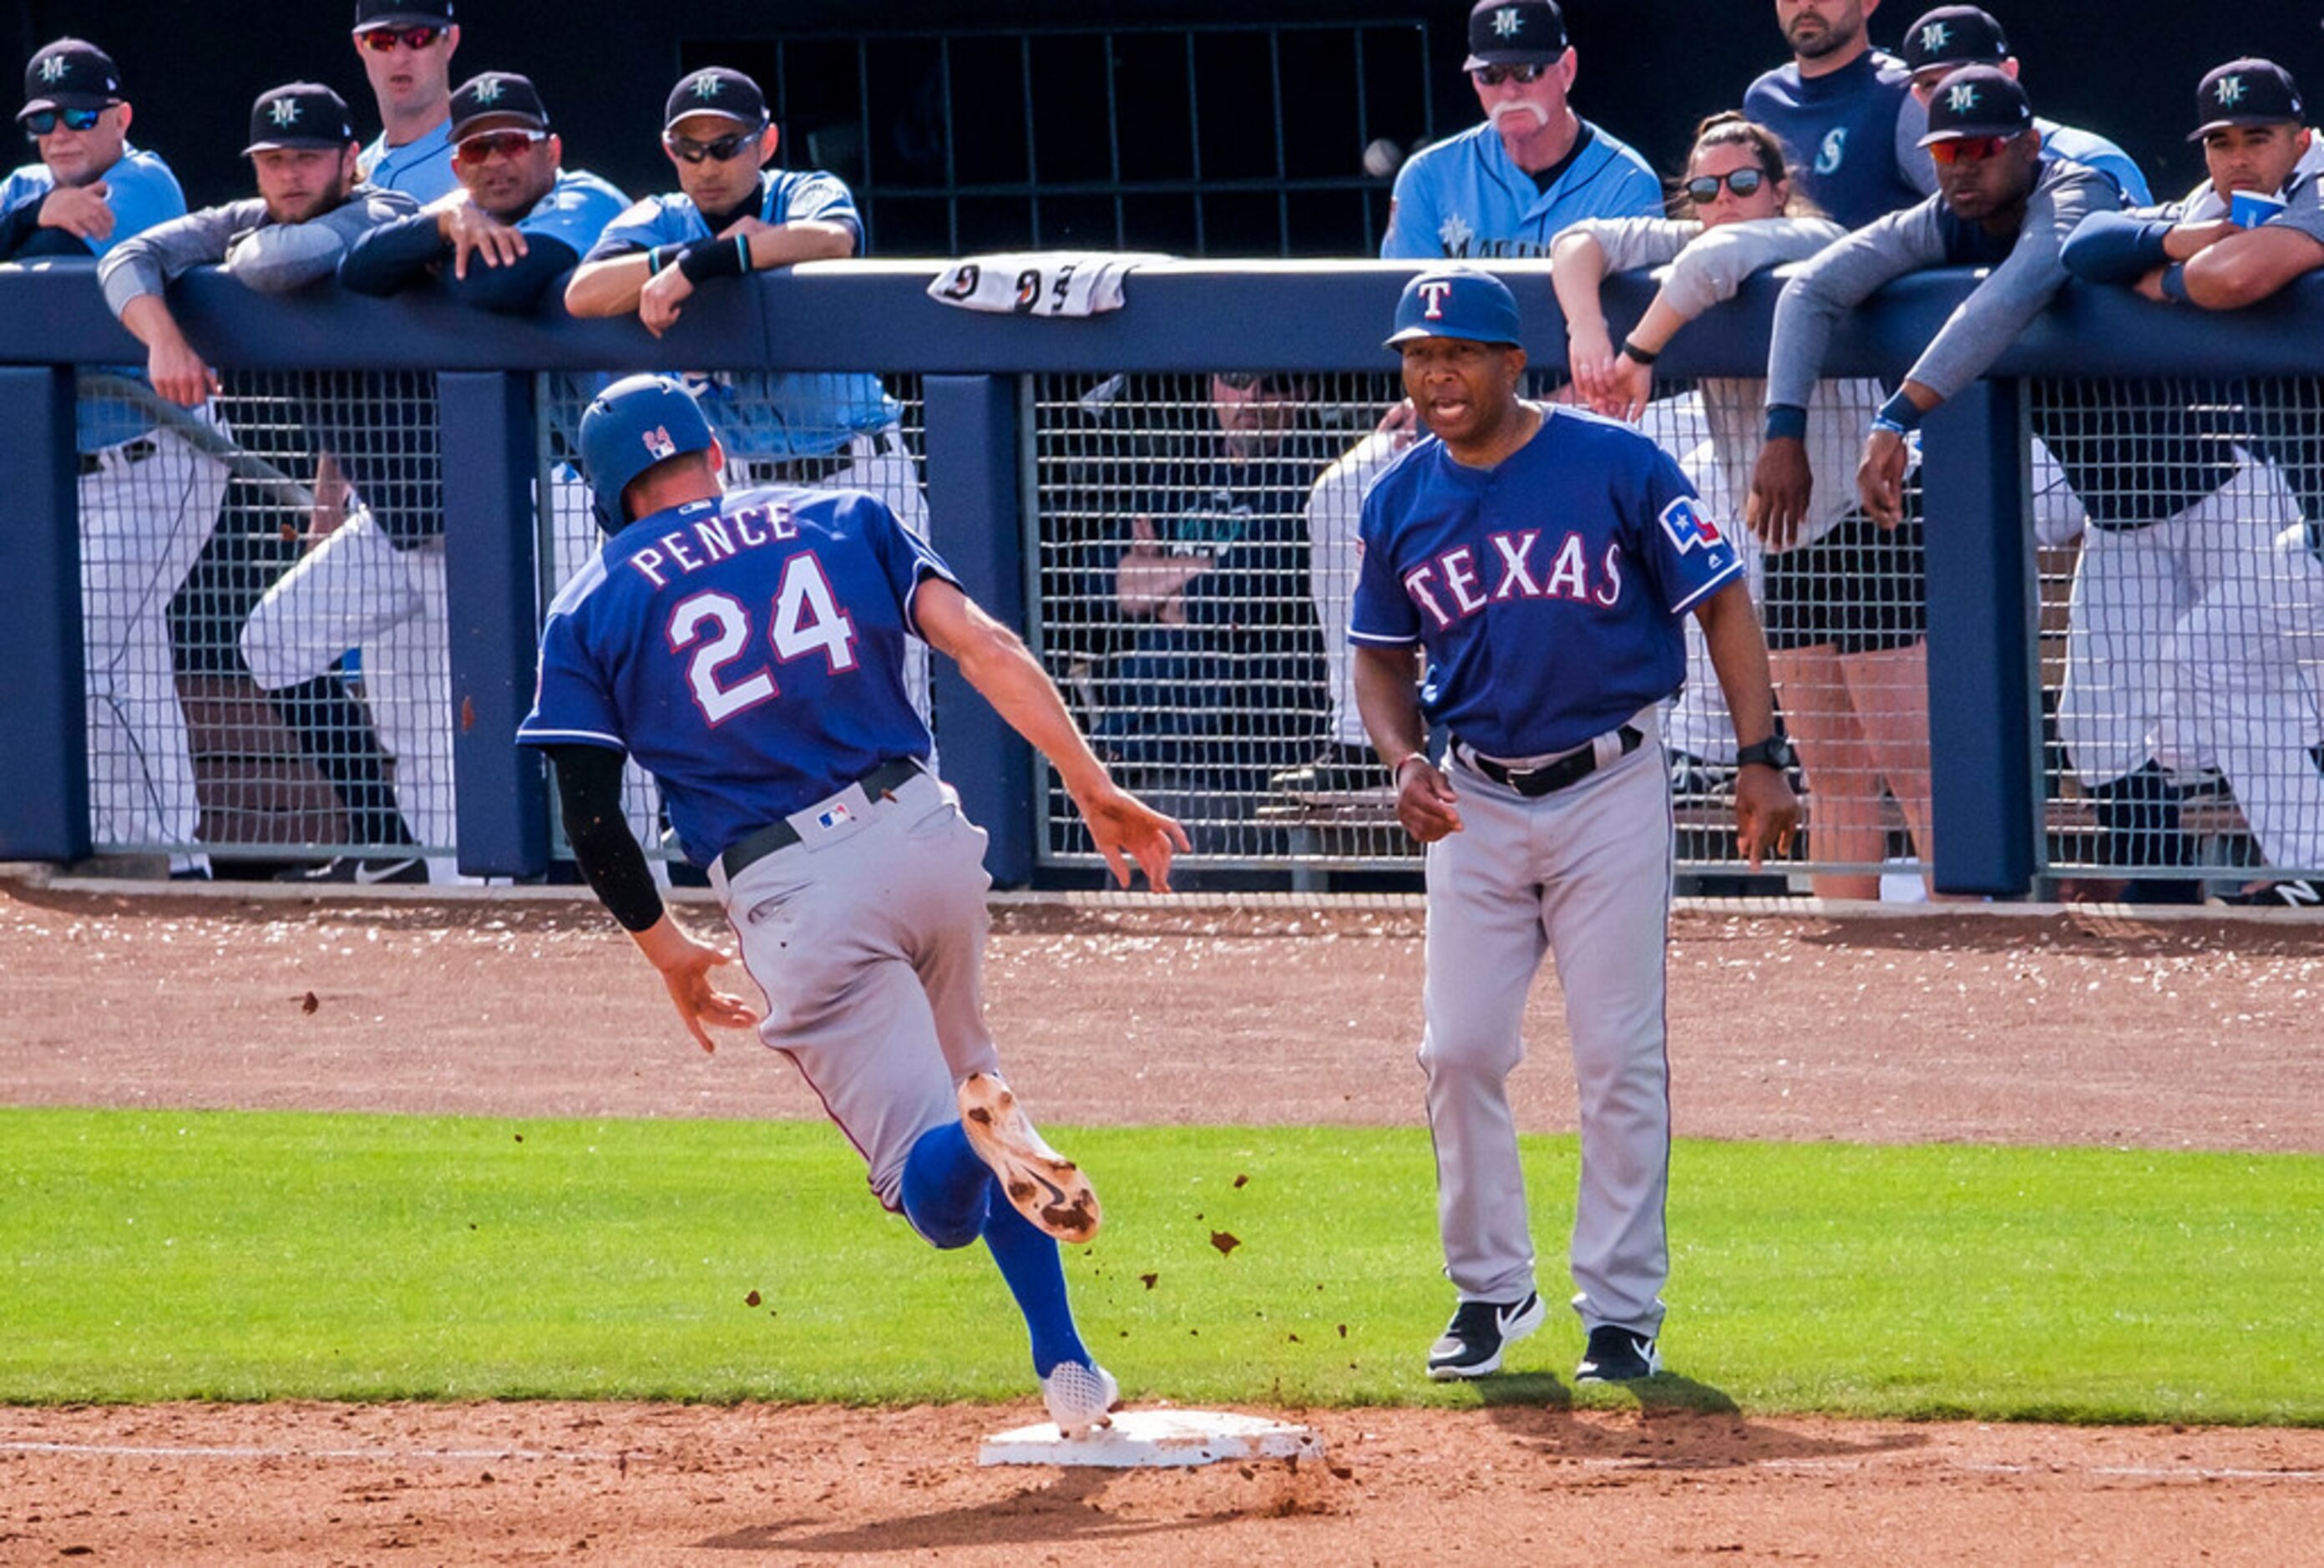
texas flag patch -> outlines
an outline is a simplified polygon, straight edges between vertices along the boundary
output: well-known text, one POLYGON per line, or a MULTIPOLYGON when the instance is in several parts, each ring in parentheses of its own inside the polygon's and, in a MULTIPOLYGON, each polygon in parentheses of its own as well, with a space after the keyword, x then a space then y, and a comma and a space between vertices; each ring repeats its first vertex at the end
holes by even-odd
POLYGON ((1660 514, 1660 524, 1679 553, 1684 555, 1698 548, 1715 550, 1724 543, 1723 536, 1714 522, 1699 511, 1692 498, 1682 496, 1673 501, 1660 514))

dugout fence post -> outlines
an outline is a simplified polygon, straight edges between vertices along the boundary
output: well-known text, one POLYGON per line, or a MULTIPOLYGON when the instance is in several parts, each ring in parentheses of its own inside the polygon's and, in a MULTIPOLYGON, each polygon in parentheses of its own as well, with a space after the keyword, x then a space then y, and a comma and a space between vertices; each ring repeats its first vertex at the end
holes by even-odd
POLYGON ((535 630, 540 617, 536 507, 549 504, 535 493, 539 474, 535 423, 535 378, 527 373, 446 372, 437 377, 440 456, 444 473, 459 480, 444 487, 447 602, 457 820, 457 868, 465 875, 534 877, 548 869, 549 838, 545 765, 538 751, 515 744, 516 728, 530 708, 535 684, 535 630))
POLYGON ((75 437, 75 377, 70 366, 0 367, 0 431, 5 433, 12 540, 12 566, 0 575, 0 670, 5 670, 10 695, 0 705, 0 858, 69 861, 87 855, 91 844, 75 437))
MULTIPOLYGON (((929 374, 923 380, 931 543, 958 575, 970 596, 1002 623, 1032 640, 1028 616, 1020 466, 1022 435, 1015 378, 1007 376, 929 374)), ((977 695, 949 659, 932 658, 931 687, 945 776, 959 793, 964 810, 989 834, 985 867, 997 886, 1022 886, 1031 880, 1037 817, 1032 748, 977 695)))
POLYGON ((1924 425, 1922 472, 1925 518, 1930 729, 1935 847, 1933 882, 1938 892, 2015 897, 2025 894, 2039 865, 2041 806, 2035 669, 2037 594, 2029 534, 2021 383, 1981 380, 1942 405, 1924 425))

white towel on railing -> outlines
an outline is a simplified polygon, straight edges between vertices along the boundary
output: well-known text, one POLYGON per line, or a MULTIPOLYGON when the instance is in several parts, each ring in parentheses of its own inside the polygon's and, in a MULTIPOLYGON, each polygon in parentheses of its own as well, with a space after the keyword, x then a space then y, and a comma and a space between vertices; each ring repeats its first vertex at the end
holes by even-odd
POLYGON ((1157 253, 1031 252, 978 255, 962 260, 933 281, 927 291, 932 299, 968 309, 1045 317, 1086 317, 1121 309, 1127 275, 1137 265, 1170 259, 1157 253))

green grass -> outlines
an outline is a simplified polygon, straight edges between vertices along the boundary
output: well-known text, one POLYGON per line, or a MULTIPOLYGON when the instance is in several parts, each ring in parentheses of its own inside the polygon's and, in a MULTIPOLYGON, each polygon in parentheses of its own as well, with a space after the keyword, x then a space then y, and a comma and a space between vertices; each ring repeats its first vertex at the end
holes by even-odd
MULTIPOLYGON (((1014 1311, 982 1250, 936 1255, 871 1203, 852 1155, 827 1126, 709 1121, 524 1121, 304 1114, 0 1111, 0 1401, 547 1397, 908 1402, 1018 1397, 1029 1384, 1014 1311)), ((1690 1142, 1674 1157, 1669 1377, 1644 1397, 1698 1407, 1906 1416, 2324 1424, 2324 1317, 2309 1307, 2324 1263, 2324 1158, 2130 1151, 1690 1142)), ((1134 1397, 1262 1404, 1476 1403, 1482 1398, 1632 1405, 1636 1391, 1569 1389, 1579 1331, 1564 1314, 1511 1355, 1512 1376, 1474 1388, 1430 1385, 1416 1366, 1451 1305, 1434 1237, 1432 1158, 1416 1130, 1235 1129, 1093 1130, 1061 1138, 1099 1176, 1108 1228, 1067 1261, 1084 1331, 1134 1397)), ((1569 1138, 1526 1141, 1545 1292, 1564 1295, 1562 1252, 1576 1155, 1569 1138)))

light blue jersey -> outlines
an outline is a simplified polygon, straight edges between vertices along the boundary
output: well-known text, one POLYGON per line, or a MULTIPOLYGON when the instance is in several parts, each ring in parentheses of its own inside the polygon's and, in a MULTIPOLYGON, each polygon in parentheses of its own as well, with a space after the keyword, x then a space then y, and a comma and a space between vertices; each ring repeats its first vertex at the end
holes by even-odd
POLYGON ((2135 161, 2117 144, 2098 134, 2036 117, 2035 127, 2043 138, 2043 152, 2045 159, 2068 161, 2099 171, 2113 179, 2134 207, 2147 207, 2153 203, 2149 185, 2135 161))
POLYGON ((610 225, 619 218, 630 204, 624 194, 604 179, 585 171, 560 170, 556 183, 515 225, 521 233, 558 240, 572 249, 576 257, 586 256, 610 225))
MULTIPOLYGON (((116 243, 188 212, 187 205, 176 177, 158 155, 124 144, 122 155, 101 177, 107 189, 106 202, 116 222, 106 239, 83 241, 92 257, 102 256, 116 243)), ((128 405, 115 400, 81 398, 77 406, 77 449, 90 453, 145 434, 151 424, 128 405)), ((44 201, 55 187, 54 176, 43 163, 34 163, 14 170, 0 186, 0 219, 30 202, 44 201)), ((143 367, 106 367, 109 373, 144 379, 143 367)))
POLYGON ((1660 216, 1665 210, 1664 190, 1647 161, 1635 151, 1583 119, 1575 147, 1545 191, 1511 160, 1500 135, 1486 122, 1415 153, 1397 177, 1389 226, 1379 253, 1386 259, 1425 260, 1546 255, 1558 233, 1582 219, 1660 216))
MULTIPOLYGON (((735 459, 763 462, 833 454, 847 446, 854 433, 881 430, 900 418, 900 408, 889 398, 875 377, 862 374, 715 373, 687 375, 686 380, 735 459)), ((690 198, 679 192, 641 198, 608 227, 585 259, 595 262, 712 237, 709 223, 690 198)), ((824 171, 762 171, 758 217, 771 225, 816 220, 844 224, 855 230, 860 251, 862 222, 847 186, 824 171)))
POLYGON ((423 206, 460 188, 454 169, 449 118, 413 142, 392 148, 387 145, 384 131, 359 153, 359 168, 364 182, 410 195, 423 206))

